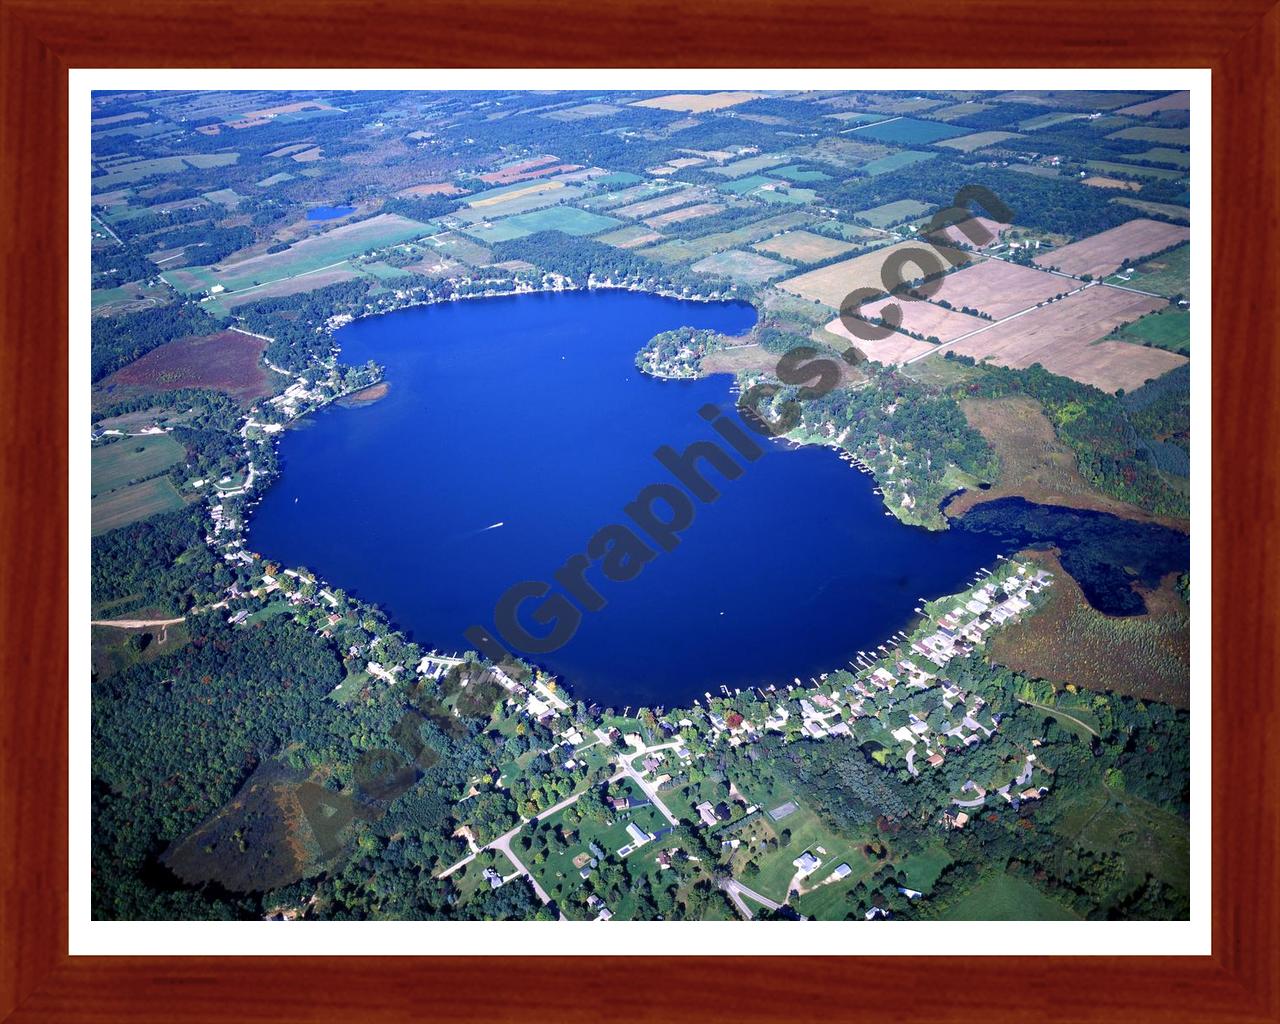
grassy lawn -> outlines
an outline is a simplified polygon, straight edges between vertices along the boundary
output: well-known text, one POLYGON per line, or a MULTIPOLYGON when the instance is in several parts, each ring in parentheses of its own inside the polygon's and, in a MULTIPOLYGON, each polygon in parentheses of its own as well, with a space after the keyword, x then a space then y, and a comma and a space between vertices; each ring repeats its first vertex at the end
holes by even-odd
POLYGON ((166 434, 138 437, 127 437, 106 445, 98 445, 93 448, 91 459, 92 493, 94 497, 117 489, 134 481, 150 477, 183 460, 186 454, 183 446, 166 434))
POLYGON ((897 861, 897 866, 905 875, 908 887, 927 893, 931 890, 942 870, 953 861, 951 856, 941 844, 936 844, 916 854, 912 854, 897 861))
POLYGON ((345 703, 359 694, 361 690, 372 678, 369 673, 362 671, 354 673, 348 673, 342 682, 329 696, 340 703, 345 703))
POLYGON ((994 874, 984 879, 940 916, 941 920, 960 921, 1055 921, 1078 920, 1077 916, 1067 907, 1046 895, 1029 883, 1005 874, 994 874))
POLYGON ((149 662, 180 649, 189 642, 189 634, 185 622, 166 627, 151 627, 140 629, 126 629, 96 626, 92 628, 91 654, 93 674, 98 678, 105 678, 135 664, 149 662), (131 643, 135 635, 150 635, 150 640, 140 652, 131 643))
POLYGON ((262 608, 252 613, 243 620, 244 625, 254 625, 281 614, 290 613, 294 607, 285 600, 273 600, 262 608))

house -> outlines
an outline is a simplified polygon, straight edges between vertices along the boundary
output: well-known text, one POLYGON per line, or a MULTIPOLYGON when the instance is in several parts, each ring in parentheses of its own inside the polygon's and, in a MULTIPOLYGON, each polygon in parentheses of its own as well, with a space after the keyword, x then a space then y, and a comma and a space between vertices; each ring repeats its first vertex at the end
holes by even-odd
POLYGON ((609 908, 606 907, 601 910, 595 919, 597 921, 607 921, 612 919, 613 914, 609 908))
POLYGON ((831 879, 836 880, 842 879, 851 874, 851 867, 846 863, 841 863, 832 871, 831 879))
POLYGON ((650 841, 653 837, 637 824, 632 822, 627 825, 626 830, 636 847, 650 841))
POLYGON ((500 873, 496 871, 493 867, 487 867, 483 873, 483 878, 489 882, 491 889, 495 890, 499 888, 503 885, 503 879, 500 873))
POLYGON ((820 866, 821 861, 808 851, 806 851, 801 856, 793 861, 793 865, 799 869, 799 873, 806 876, 810 874, 820 866))
POLYGON ((938 767, 945 761, 944 757, 938 753, 934 753, 929 756, 927 763, 932 767, 938 767))
POLYGON ((630 809, 631 805, 631 801, 629 797, 625 796, 609 798, 609 803, 615 811, 624 811, 630 809))
POLYGON ((924 894, 920 891, 904 887, 898 887, 898 892, 910 899, 916 899, 921 897, 924 894))
POLYGON ((879 918, 888 918, 888 913, 879 907, 873 907, 868 910, 864 916, 866 920, 870 921, 879 918))
POLYGON ((717 819, 713 807, 709 801, 705 801, 694 807, 703 823, 708 826, 716 824, 717 819))

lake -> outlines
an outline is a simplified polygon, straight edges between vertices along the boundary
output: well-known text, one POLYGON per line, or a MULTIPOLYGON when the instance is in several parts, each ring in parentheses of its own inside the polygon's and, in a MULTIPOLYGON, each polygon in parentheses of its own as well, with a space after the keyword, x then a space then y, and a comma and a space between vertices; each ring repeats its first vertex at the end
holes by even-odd
MULTIPOLYGON (((285 433, 280 444, 281 472, 249 522, 249 545, 271 560, 308 567, 333 584, 379 606, 420 645, 448 652, 472 648, 463 631, 477 623, 493 630, 495 603, 514 583, 555 580, 555 571, 605 525, 629 522, 622 509, 648 485, 674 480, 653 453, 719 437, 698 411, 710 403, 732 411, 731 377, 665 382, 641 375, 632 359, 655 333, 685 325, 741 334, 755 322, 752 307, 739 303, 694 303, 623 291, 592 291, 462 301, 404 310, 355 322, 337 334, 346 364, 375 359, 387 368, 388 396, 364 407, 328 407, 285 433)), ((871 481, 824 448, 797 449, 761 440, 765 453, 730 481, 706 471, 720 498, 697 506, 674 551, 658 551, 634 580, 611 583, 594 565, 586 575, 608 604, 587 614, 567 645, 529 658, 559 675, 579 697, 615 707, 685 703, 709 690, 791 682, 836 669, 909 623, 919 601, 962 589, 979 569, 1031 542, 1064 544, 1064 562, 1100 607, 1132 578, 1157 579, 1179 560, 1176 540, 1152 545, 1147 527, 1099 514, 1049 509, 1010 499, 973 509, 964 528, 932 533, 888 517, 871 481), (1126 543, 1127 558, 1112 557, 1110 538, 1126 543)), ((531 620, 540 603, 532 600, 522 614, 529 632, 546 632, 531 620)))
POLYGON ((318 206, 307 210, 306 219, 311 220, 326 220, 335 219, 347 216, 355 212, 356 207, 350 206, 318 206))

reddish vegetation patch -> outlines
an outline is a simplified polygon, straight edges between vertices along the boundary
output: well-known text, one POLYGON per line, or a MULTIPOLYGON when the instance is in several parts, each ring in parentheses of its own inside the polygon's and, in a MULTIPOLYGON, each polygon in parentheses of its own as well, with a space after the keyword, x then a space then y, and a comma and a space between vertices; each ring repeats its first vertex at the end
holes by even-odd
POLYGON ((544 155, 501 168, 495 171, 479 175, 481 180, 494 185, 508 184, 562 170, 573 170, 580 169, 581 165, 575 165, 559 163, 559 157, 544 155), (553 163, 556 166, 545 166, 553 163))
POLYGON ((104 391, 117 397, 127 394, 193 388, 204 388, 225 392, 246 404, 271 393, 268 370, 260 363, 266 344, 265 340, 231 330, 205 336, 182 339, 162 345, 129 364, 107 378, 103 385, 104 391))
POLYGON ((396 195, 403 196, 454 195, 465 194, 466 190, 450 182, 432 182, 409 187, 399 191, 396 195))

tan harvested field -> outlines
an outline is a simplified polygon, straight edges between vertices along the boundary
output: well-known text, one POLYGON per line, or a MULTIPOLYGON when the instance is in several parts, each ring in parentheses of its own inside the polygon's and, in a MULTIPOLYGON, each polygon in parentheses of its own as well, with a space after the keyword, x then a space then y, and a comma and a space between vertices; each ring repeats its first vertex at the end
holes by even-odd
POLYGON ((485 208, 507 203, 526 196, 534 196, 558 190, 564 187, 563 182, 553 181, 546 182, 534 182, 523 188, 512 189, 501 194, 471 200, 467 204, 473 208, 485 208))
POLYGON ((802 230, 785 233, 752 245, 757 250, 776 254, 802 263, 815 262, 834 257, 857 247, 852 243, 830 238, 802 230))
POLYGON ((1005 231, 1011 228, 1010 224, 998 222, 986 217, 979 216, 967 218, 958 224, 949 224, 927 236, 931 239, 936 238, 957 244, 969 245, 975 248, 982 248, 997 243, 1005 231), (973 236, 966 232, 966 227, 973 236), (990 239, 984 242, 983 238, 990 239))
POLYGON ((1017 133, 1005 131, 992 130, 979 132, 955 138, 940 140, 934 144, 958 150, 966 153, 1005 141, 1023 137, 1017 133))
POLYGON ((697 113, 729 107, 763 97, 764 93, 752 92, 733 92, 725 91, 706 94, 674 94, 638 101, 631 105, 667 110, 697 113))
POLYGON ((1140 183, 1095 175, 1080 180, 1082 184, 1097 188, 1116 189, 1134 191, 1138 191, 1142 188, 1140 183))
POLYGON ((1115 112, 1122 115, 1145 116, 1164 110, 1189 109, 1190 105, 1189 92, 1184 91, 1173 93, 1164 97, 1126 107, 1115 112))
POLYGON ((628 226, 597 236, 596 241, 626 249, 634 248, 654 242, 659 241, 664 237, 658 232, 649 230, 639 225, 628 225, 628 226))
POLYGON ((998 260, 985 260, 945 276, 930 298, 933 302, 945 301, 957 308, 968 306, 999 320, 1077 286, 1074 282, 1039 270, 998 260))
POLYGON ((219 304, 229 309, 261 300, 312 291, 330 285, 362 277, 348 262, 335 266, 277 281, 242 291, 225 293, 218 297, 219 304))
POLYGON ((1167 305, 1165 300, 1097 284, 1053 303, 1030 311, 956 343, 950 350, 1013 368, 1024 368, 1038 362, 1050 371, 1089 384, 1109 393, 1121 388, 1131 392, 1147 381, 1186 363, 1188 359, 1160 349, 1110 341, 1097 341, 1117 326, 1167 305))
POLYGON ((450 182, 433 182, 413 186, 403 189, 396 193, 399 196, 417 196, 444 195, 448 196, 465 194, 465 190, 450 182))
POLYGON ((703 189, 686 189, 682 188, 618 208, 611 210, 610 215, 633 219, 640 219, 707 196, 707 191, 703 189))
POLYGON ((836 339, 830 343, 839 348, 841 341, 846 345, 853 345, 870 360, 886 365, 901 364, 912 358, 933 351, 937 346, 908 337, 896 331, 886 338, 870 340, 857 337, 847 330, 839 318, 826 325, 824 330, 827 334, 834 335, 836 339))
POLYGON ((1139 218, 1109 230, 1088 237, 1036 257, 1033 262, 1040 266, 1056 268, 1066 273, 1078 276, 1085 274, 1101 277, 1114 272, 1126 259, 1135 260, 1188 239, 1190 235, 1189 228, 1144 218, 1139 218))
POLYGON ((927 301, 898 298, 886 298, 867 303, 859 309, 858 314, 869 320, 881 316, 887 305, 896 304, 900 310, 901 328, 906 331, 922 335, 926 338, 935 337, 942 342, 948 342, 988 325, 989 321, 955 311, 927 301))
MULTIPOLYGON (((973 256, 955 249, 923 244, 917 241, 908 241, 889 246, 779 282, 777 286, 793 294, 820 302, 838 311, 843 300, 851 291, 861 288, 871 288, 881 291, 886 291, 883 276, 886 261, 894 252, 926 249, 944 266, 949 266, 952 258, 958 265, 972 260, 973 256), (952 254, 948 259, 938 252, 941 248, 952 254)), ((905 278, 918 272, 913 265, 903 267, 899 277, 905 278)))
POLYGON ((545 154, 508 165, 498 170, 479 175, 481 180, 491 184, 505 184, 517 181, 522 174, 530 170, 559 162, 559 158, 553 155, 545 154))
POLYGON ((303 163, 315 162, 321 159, 322 152, 321 147, 313 147, 292 155, 291 159, 296 162, 303 163))
POLYGON ((302 142, 285 145, 266 154, 266 158, 276 158, 288 156, 294 153, 310 148, 312 144, 308 142, 302 142))
POLYGON ((718 213, 725 209, 724 204, 714 203, 702 203, 674 210, 646 219, 644 223, 651 228, 659 228, 668 224, 674 223, 718 213))

